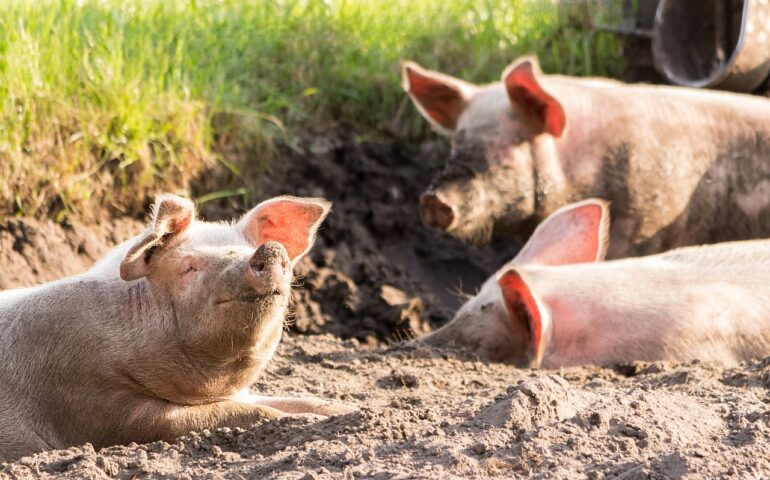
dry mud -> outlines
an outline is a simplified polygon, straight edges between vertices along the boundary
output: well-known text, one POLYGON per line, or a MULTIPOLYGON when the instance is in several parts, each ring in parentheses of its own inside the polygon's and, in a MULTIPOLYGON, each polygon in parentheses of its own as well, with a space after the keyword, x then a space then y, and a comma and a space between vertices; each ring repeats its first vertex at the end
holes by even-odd
POLYGON ((59 476, 73 478, 382 478, 625 478, 765 478, 770 470, 768 391, 770 384, 770 360, 757 361, 731 370, 709 365, 632 364, 612 369, 589 367, 555 371, 532 371, 482 363, 467 356, 395 346, 371 351, 354 340, 344 340, 328 335, 289 335, 254 391, 267 394, 320 396, 359 406, 359 412, 332 418, 289 418, 240 429, 196 432, 169 443, 108 447, 96 453, 89 445, 25 458, 8 466, 4 474, 14 478, 59 476))
MULTIPOLYGON (((415 199, 440 164, 445 147, 435 142, 414 146, 365 142, 337 133, 286 146, 285 160, 265 172, 258 186, 261 198, 282 193, 323 196, 335 201, 335 209, 321 233, 314 251, 297 267, 302 283, 295 293, 295 317, 277 355, 253 390, 261 394, 318 396, 354 405, 359 411, 330 419, 314 417, 287 418, 242 429, 194 432, 173 442, 109 447, 97 452, 90 445, 43 453, 0 466, 0 478, 68 477, 73 478, 491 478, 770 478, 770 359, 761 359, 733 368, 697 362, 684 365, 657 363, 535 371, 481 362, 465 352, 416 348, 397 342, 444 323, 461 300, 458 291, 470 292, 516 249, 514 240, 484 248, 470 247, 420 227, 415 199)), ((125 219, 91 227, 74 224, 61 226, 24 219, 0 220, 0 288, 29 285, 85 269, 109 247, 141 229, 140 221, 125 219)), ((230 217, 243 207, 226 201, 203 206, 202 215, 211 219, 230 217)))

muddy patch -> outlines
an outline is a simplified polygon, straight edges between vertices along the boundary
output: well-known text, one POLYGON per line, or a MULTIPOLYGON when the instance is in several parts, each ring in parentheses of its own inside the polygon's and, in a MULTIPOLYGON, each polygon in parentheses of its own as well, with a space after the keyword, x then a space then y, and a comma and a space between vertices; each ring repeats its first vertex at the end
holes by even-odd
MULTIPOLYGON (((770 358, 730 368, 699 362, 684 364, 634 362, 609 368, 586 367, 549 371, 524 370, 483 362, 463 352, 408 347, 397 342, 445 322, 463 299, 459 292, 470 292, 516 250, 515 241, 478 250, 420 226, 416 198, 445 157, 444 144, 429 142, 420 146, 362 141, 336 134, 286 147, 284 161, 275 163, 259 183, 259 200, 284 193, 327 197, 335 202, 334 213, 321 230, 316 248, 298 266, 300 288, 296 288, 294 324, 284 338, 277 355, 252 389, 265 395, 321 397, 357 406, 358 412, 327 419, 287 418, 243 428, 194 431, 172 442, 113 446, 97 451, 88 445, 37 454, 0 467, 0 478, 228 478, 349 479, 358 478, 590 478, 765 478, 770 470, 770 358)), ((87 228, 77 224, 61 226, 24 219, 7 219, 0 223, 0 288, 29 285, 82 271, 103 253, 141 228, 139 220, 121 220, 87 228)), ((245 208, 229 200, 204 204, 201 215, 209 219, 230 218, 245 208)))

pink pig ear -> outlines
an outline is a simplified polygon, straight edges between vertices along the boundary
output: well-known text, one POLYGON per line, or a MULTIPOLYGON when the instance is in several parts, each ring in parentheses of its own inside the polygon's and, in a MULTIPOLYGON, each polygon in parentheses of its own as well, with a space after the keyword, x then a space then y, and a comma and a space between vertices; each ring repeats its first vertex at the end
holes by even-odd
POLYGON ((518 111, 535 119, 541 124, 544 131, 556 137, 560 137, 566 125, 566 116, 562 105, 542 88, 537 78, 541 73, 537 60, 533 57, 527 57, 518 60, 506 69, 502 78, 512 105, 518 111))
POLYGON ((252 245, 257 246, 269 241, 275 241, 281 243, 286 249, 293 263, 306 253, 313 244, 317 229, 330 210, 332 203, 322 199, 284 196, 271 199, 261 203, 246 214, 235 226, 241 230, 252 245))
POLYGON ((466 107, 470 98, 476 90, 475 86, 461 80, 436 72, 425 69, 413 62, 406 61, 402 63, 402 86, 423 116, 442 134, 449 134, 456 128, 459 117, 466 107))
POLYGON ((561 208, 553 213, 538 226, 528 241, 513 261, 516 265, 530 264, 557 265, 601 261, 606 254, 608 241, 609 215, 608 203, 600 199, 588 199, 561 208))
POLYGON ((176 243, 195 218, 196 214, 195 207, 191 200, 173 195, 161 195, 156 200, 152 210, 151 217, 147 230, 139 238, 136 243, 127 253, 120 265, 120 277, 126 281, 134 280, 149 275, 152 258, 160 248, 166 248, 176 243))
POLYGON ((500 286, 504 302, 511 321, 516 323, 530 334, 528 345, 529 350, 530 367, 539 367, 546 344, 544 332, 547 319, 541 311, 537 301, 526 283, 515 269, 511 269, 502 275, 498 280, 498 285, 500 286))

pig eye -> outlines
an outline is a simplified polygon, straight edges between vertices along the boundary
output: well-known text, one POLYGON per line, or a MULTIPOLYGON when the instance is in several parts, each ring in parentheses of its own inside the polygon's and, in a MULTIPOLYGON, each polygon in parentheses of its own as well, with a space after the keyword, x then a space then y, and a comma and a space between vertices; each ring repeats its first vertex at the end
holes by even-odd
POLYGON ((193 272, 197 272, 198 270, 194 266, 190 265, 183 271, 183 274, 187 274, 193 272))

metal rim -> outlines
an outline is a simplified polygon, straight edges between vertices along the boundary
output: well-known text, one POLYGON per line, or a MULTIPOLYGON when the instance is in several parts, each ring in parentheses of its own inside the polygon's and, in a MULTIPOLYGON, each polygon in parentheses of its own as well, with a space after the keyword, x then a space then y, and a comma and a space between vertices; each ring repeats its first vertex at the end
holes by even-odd
POLYGON ((662 49, 661 44, 661 35, 663 20, 664 9, 668 4, 668 0, 661 0, 656 11, 653 31, 653 55, 656 66, 663 70, 662 72, 667 79, 679 85, 700 88, 716 85, 722 82, 729 76, 738 56, 741 51, 745 41, 746 29, 746 24, 749 17, 751 0, 743 0, 743 7, 740 32, 735 47, 731 53, 728 61, 723 64, 722 68, 715 71, 709 76, 701 79, 684 80, 678 75, 672 71, 668 62, 660 62, 659 53, 662 49))

